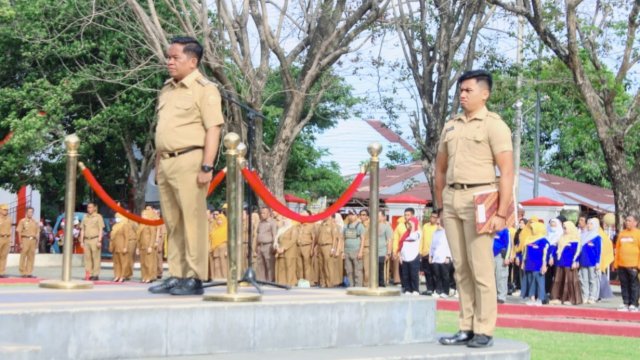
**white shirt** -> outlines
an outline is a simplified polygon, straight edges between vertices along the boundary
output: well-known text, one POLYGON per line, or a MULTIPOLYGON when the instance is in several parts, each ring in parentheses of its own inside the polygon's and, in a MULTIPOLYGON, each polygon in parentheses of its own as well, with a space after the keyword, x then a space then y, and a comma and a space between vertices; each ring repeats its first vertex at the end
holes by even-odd
POLYGON ((432 256, 432 263, 444 263, 446 258, 451 258, 451 254, 447 238, 444 229, 437 229, 433 235, 432 243, 430 251, 430 255, 432 256))
POLYGON ((421 238, 421 234, 418 230, 410 233, 403 243, 400 253, 402 261, 412 261, 418 256, 420 247, 421 238))

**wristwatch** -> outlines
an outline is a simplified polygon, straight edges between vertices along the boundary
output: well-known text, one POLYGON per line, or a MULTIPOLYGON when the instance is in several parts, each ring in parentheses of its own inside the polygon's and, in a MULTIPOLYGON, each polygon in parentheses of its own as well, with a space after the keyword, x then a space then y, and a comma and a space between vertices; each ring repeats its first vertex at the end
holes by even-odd
POLYGON ((211 172, 214 170, 213 166, 208 165, 204 164, 201 167, 201 171, 206 173, 211 172))

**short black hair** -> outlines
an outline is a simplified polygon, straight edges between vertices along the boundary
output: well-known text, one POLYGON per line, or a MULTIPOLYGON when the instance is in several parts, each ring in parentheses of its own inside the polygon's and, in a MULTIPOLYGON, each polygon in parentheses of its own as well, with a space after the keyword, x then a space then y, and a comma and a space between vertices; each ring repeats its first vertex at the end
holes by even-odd
POLYGON ((403 211, 406 212, 411 212, 412 215, 415 215, 415 209, 411 207, 407 208, 403 211))
POLYGON ((364 215, 363 214, 367 216, 369 216, 369 211, 367 209, 363 209, 359 211, 360 215, 364 215))
POLYGON ((190 37, 174 37, 170 42, 170 44, 179 44, 184 45, 183 49, 183 53, 187 54, 196 58, 199 65, 203 56, 203 48, 201 44, 194 38, 190 37))
POLYGON ((458 80, 458 84, 460 84, 464 81, 471 79, 476 79, 477 82, 481 82, 485 83, 488 87, 489 91, 493 90, 492 89, 492 77, 489 72, 485 70, 480 69, 478 70, 473 70, 467 71, 462 74, 458 80))

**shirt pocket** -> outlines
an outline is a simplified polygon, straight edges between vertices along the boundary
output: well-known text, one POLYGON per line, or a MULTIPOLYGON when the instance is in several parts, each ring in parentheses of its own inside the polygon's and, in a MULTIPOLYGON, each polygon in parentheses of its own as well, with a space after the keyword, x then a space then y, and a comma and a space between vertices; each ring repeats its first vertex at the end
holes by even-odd
POLYGON ((475 133, 465 134, 462 139, 464 146, 466 155, 474 159, 481 160, 488 158, 492 159, 492 154, 488 143, 488 139, 487 135, 480 132, 473 132, 475 133))

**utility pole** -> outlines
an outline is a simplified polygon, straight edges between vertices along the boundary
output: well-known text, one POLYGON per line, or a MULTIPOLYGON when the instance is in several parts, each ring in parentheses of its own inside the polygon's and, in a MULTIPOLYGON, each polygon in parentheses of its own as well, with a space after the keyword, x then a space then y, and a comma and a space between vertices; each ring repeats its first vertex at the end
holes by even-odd
MULTIPOLYGON (((518 70, 516 81, 516 92, 518 96, 518 99, 515 104, 516 109, 515 126, 513 139, 514 157, 514 201, 516 205, 516 220, 517 218, 517 205, 520 202, 518 198, 519 192, 519 180, 521 157, 521 143, 523 120, 523 114, 522 110, 523 102, 521 94, 522 94, 522 79, 523 47, 524 19, 520 14, 518 17, 517 48, 516 62, 518 70)), ((522 7, 522 0, 517 1, 518 6, 522 7)))
POLYGON ((542 45, 540 42, 538 50, 538 66, 536 90, 536 104, 535 127, 535 143, 534 170, 534 177, 533 194, 533 198, 538 197, 539 193, 540 153, 540 132, 541 110, 541 99, 539 85, 541 66, 541 57, 542 45))

